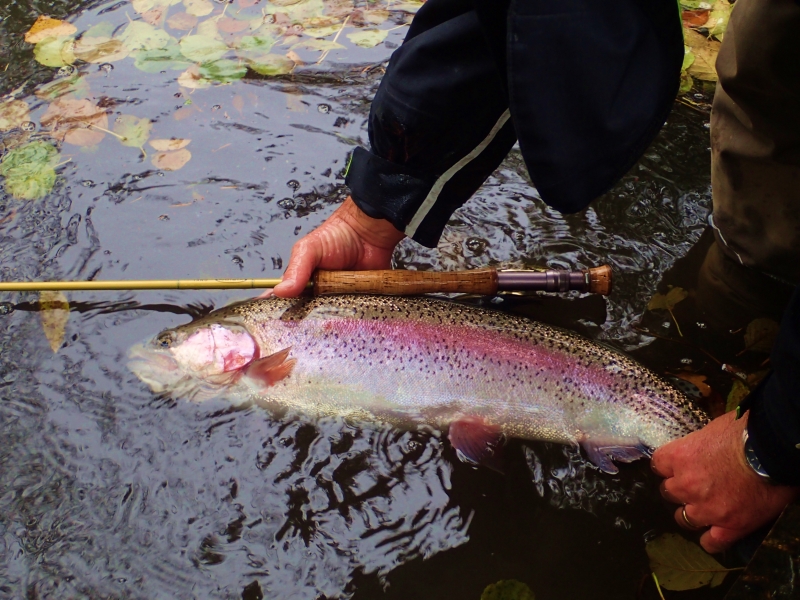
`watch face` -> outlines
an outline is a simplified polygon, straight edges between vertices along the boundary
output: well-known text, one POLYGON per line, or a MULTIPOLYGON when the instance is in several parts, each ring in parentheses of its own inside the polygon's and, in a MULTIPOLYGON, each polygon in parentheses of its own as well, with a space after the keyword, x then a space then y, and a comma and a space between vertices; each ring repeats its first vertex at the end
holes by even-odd
POLYGON ((746 437, 744 444, 744 452, 746 461, 751 468, 760 476, 765 478, 769 478, 768 474, 761 464, 752 447, 749 437, 746 437))

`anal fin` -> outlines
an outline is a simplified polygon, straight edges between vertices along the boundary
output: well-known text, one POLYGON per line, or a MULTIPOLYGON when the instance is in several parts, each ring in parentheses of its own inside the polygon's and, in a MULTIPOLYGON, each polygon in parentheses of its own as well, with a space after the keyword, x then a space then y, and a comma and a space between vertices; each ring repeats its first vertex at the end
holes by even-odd
POLYGON ((501 429, 497 426, 489 424, 481 417, 463 417, 449 424, 448 438, 455 449, 460 460, 464 462, 486 466, 502 473, 502 449, 504 438, 501 429))
POLYGON ((252 362, 246 369, 247 376, 260 382, 268 386, 274 385, 280 381, 289 377, 296 363, 296 359, 288 359, 291 347, 288 348, 252 362))
POLYGON ((637 439, 623 439, 593 438, 586 436, 579 442, 590 461, 601 470, 610 474, 616 474, 620 471, 613 461, 628 463, 651 455, 651 450, 637 439))

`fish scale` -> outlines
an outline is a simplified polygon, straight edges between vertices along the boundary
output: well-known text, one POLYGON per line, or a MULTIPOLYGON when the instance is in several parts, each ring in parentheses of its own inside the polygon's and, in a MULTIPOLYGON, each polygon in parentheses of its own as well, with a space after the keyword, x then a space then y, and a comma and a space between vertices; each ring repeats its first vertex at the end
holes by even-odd
MULTIPOLYGON (((678 390, 639 363, 616 350, 567 331, 503 313, 425 297, 328 296, 312 299, 260 299, 226 307, 190 324, 160 334, 154 342, 134 352, 133 370, 149 383, 159 381, 158 370, 170 366, 170 377, 162 377, 161 390, 171 388, 164 380, 177 381, 172 390, 192 398, 192 386, 234 399, 256 396, 315 417, 334 415, 387 422, 406 428, 427 424, 457 432, 465 453, 491 445, 494 435, 583 445, 590 460, 606 471, 616 472, 612 459, 630 461, 707 423, 707 417, 678 390), (191 335, 219 327, 247 331, 259 350, 250 365, 236 372, 210 375, 178 360, 187 344, 204 344, 209 335, 191 335)), ((240 364, 237 348, 217 347, 210 352, 219 364, 240 364), (232 352, 237 360, 219 361, 220 352, 232 352)), ((218 344, 232 344, 237 335, 217 336, 218 344)))

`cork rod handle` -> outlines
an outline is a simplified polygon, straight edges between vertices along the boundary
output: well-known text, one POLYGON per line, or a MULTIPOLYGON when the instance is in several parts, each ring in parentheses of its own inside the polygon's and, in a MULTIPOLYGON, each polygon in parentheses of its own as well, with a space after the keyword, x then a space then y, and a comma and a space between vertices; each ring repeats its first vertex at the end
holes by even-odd
POLYGON ((357 294, 361 293, 391 295, 415 295, 429 293, 470 293, 486 295, 494 295, 497 291, 497 270, 491 268, 466 271, 442 272, 395 270, 349 271, 317 271, 313 278, 313 295, 338 294, 357 294))

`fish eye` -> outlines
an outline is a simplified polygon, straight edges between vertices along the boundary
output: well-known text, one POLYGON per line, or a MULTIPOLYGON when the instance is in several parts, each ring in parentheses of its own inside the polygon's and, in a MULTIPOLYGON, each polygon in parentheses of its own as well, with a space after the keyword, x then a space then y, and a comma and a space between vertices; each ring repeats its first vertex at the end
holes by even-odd
POLYGON ((162 348, 169 348, 175 340, 174 332, 169 331, 165 331, 158 335, 156 339, 156 345, 162 348))

